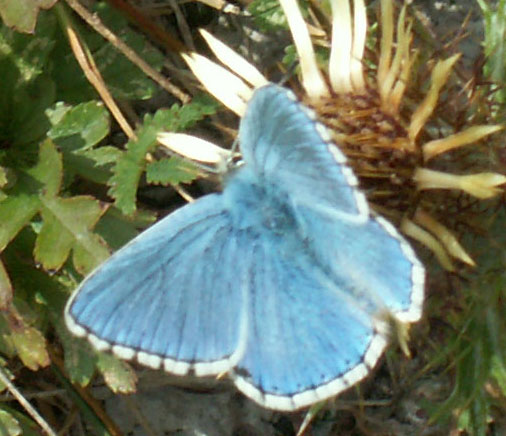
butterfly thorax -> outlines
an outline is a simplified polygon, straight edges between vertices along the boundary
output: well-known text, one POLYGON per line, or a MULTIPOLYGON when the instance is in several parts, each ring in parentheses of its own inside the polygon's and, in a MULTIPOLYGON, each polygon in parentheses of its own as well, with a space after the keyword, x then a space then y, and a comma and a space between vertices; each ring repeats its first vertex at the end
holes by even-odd
POLYGON ((294 235, 297 230, 296 219, 288 195, 268 183, 264 183, 247 167, 243 167, 229 180, 223 193, 235 227, 242 230, 266 232, 272 235, 281 236, 294 235))

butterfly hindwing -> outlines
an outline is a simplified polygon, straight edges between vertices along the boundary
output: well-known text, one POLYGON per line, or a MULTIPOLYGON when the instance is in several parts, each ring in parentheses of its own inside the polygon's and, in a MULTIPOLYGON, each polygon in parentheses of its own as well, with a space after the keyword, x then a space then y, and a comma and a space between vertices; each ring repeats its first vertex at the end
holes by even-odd
POLYGON ((73 332, 81 336, 87 336, 99 348, 111 347, 120 357, 131 358, 136 357, 140 362, 153 367, 163 366, 170 372, 185 373, 192 367, 197 374, 219 373, 227 370, 240 358, 245 339, 245 286, 240 280, 247 268, 245 256, 237 256, 239 240, 232 234, 228 213, 223 209, 221 194, 212 194, 180 209, 153 226, 115 254, 84 281, 68 303, 66 310, 67 323, 73 332))
POLYGON ((424 269, 409 244, 390 223, 380 217, 372 215, 364 222, 340 221, 311 208, 299 207, 297 211, 297 222, 310 242, 316 261, 357 300, 370 307, 378 314, 387 311, 402 321, 413 322, 418 320, 421 315, 424 287, 424 269))
POLYGON ((242 120, 239 133, 241 150, 245 163, 253 168, 259 179, 275 186, 279 189, 297 193, 297 201, 307 204, 316 204, 321 208, 328 208, 339 214, 351 217, 365 217, 369 210, 364 196, 357 188, 358 181, 350 168, 345 165, 346 160, 344 156, 330 141, 324 128, 313 120, 310 111, 295 100, 295 96, 291 92, 276 85, 269 85, 257 90, 250 101, 245 115, 242 120))
POLYGON ((377 330, 373 318, 348 292, 330 279, 326 273, 313 260, 310 252, 304 250, 302 246, 296 251, 293 246, 285 247, 283 242, 275 244, 268 238, 258 240, 254 248, 255 265, 251 272, 250 315, 246 352, 234 371, 235 382, 240 390, 266 407, 283 410, 293 410, 333 396, 364 377, 379 357, 386 343, 383 333, 377 330))

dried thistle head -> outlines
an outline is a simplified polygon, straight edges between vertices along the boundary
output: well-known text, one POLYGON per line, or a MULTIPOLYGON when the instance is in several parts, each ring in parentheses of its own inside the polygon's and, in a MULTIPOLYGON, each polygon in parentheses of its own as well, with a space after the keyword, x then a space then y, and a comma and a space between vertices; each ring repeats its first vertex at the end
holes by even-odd
MULTIPOLYGON (((473 260, 441 218, 451 223, 446 214, 461 214, 460 201, 463 194, 479 199, 487 199, 502 193, 500 186, 506 182, 506 176, 488 171, 476 172, 470 164, 461 162, 456 165, 440 165, 440 161, 455 163, 452 158, 456 149, 471 149, 471 145, 500 130, 503 126, 473 121, 468 125, 459 117, 452 117, 448 110, 456 102, 462 103, 462 87, 451 81, 453 71, 459 59, 459 54, 429 61, 430 75, 424 90, 419 90, 423 72, 417 69, 417 50, 412 47, 412 23, 403 7, 396 18, 391 0, 381 0, 379 52, 366 51, 367 15, 363 0, 353 1, 353 10, 347 1, 330 1, 331 12, 328 18, 332 25, 331 36, 321 27, 317 38, 325 40, 330 49, 328 65, 323 71, 317 63, 312 39, 296 0, 280 0, 288 22, 300 61, 299 83, 289 82, 301 99, 315 110, 320 120, 328 127, 335 142, 348 157, 373 208, 394 223, 407 235, 417 240, 434 253, 442 266, 452 272, 455 268, 454 258, 473 266, 473 260), (449 133, 443 137, 435 137, 433 130, 442 123, 449 133), (366 64, 377 67, 365 69, 366 64), (444 102, 440 97, 444 90, 444 102)), ((254 89, 269 81, 251 64, 207 32, 201 32, 220 61, 234 73, 195 53, 183 55, 189 66, 206 88, 236 114, 242 115, 254 89)), ((177 148, 177 135, 170 134, 170 142, 177 148)))

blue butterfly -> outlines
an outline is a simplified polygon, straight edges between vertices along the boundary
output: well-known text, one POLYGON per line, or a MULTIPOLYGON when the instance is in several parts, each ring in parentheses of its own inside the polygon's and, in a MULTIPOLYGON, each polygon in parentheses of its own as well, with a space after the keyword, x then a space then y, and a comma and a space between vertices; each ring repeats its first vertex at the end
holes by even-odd
POLYGON ((215 375, 228 372, 239 390, 264 407, 280 410, 291 411, 334 396, 364 378, 378 360, 387 344, 389 316, 404 322, 417 321, 421 315, 424 286, 424 269, 410 246, 388 221, 371 213, 364 195, 358 188, 358 183, 343 154, 331 143, 323 126, 315 122, 311 111, 298 103, 292 93, 271 83, 255 91, 240 126, 239 137, 244 164, 231 170, 222 193, 211 194, 181 208, 139 235, 86 278, 69 300, 65 312, 67 327, 77 336, 86 337, 99 350, 110 350, 122 359, 136 359, 139 363, 176 374, 215 375))

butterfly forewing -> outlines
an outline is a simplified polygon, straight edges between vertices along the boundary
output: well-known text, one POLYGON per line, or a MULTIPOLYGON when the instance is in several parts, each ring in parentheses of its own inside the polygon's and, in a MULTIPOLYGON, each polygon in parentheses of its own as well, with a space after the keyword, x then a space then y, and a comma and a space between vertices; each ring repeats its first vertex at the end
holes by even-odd
POLYGON ((356 189, 357 179, 348 167, 344 165, 346 158, 328 139, 324 128, 310 118, 307 110, 296 101, 291 93, 272 84, 256 91, 243 119, 240 128, 239 135, 242 153, 246 164, 252 166, 261 180, 289 193, 296 193, 296 201, 317 206, 321 208, 332 209, 334 213, 357 218, 367 216, 368 209, 365 197, 356 189))
POLYGON ((155 367, 163 364, 171 372, 185 372, 195 365, 198 373, 219 373, 231 367, 240 357, 245 339, 245 287, 243 278, 249 266, 237 239, 232 233, 228 213, 223 209, 221 195, 215 194, 203 198, 178 210, 149 229, 114 255, 83 282, 68 304, 66 311, 67 322, 78 335, 90 335, 104 341, 127 355, 131 349, 141 361, 155 367))

